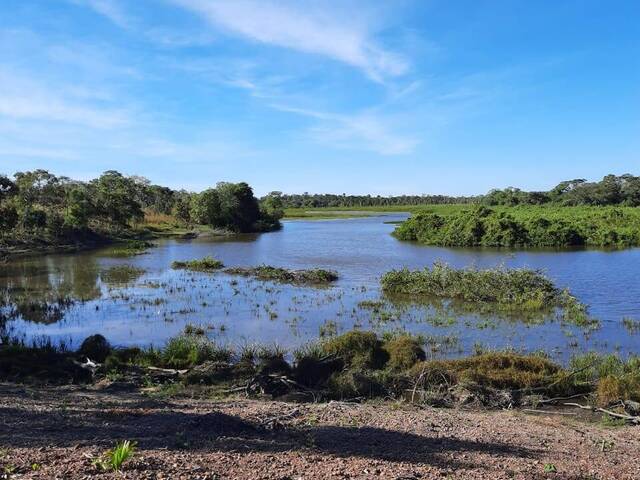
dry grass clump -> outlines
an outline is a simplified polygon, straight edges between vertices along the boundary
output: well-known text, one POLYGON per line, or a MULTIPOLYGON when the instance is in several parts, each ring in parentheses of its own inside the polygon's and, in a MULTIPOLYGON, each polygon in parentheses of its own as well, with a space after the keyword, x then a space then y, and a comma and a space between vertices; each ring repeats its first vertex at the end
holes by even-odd
POLYGON ((508 352, 492 352, 460 359, 427 361, 416 364, 411 370, 411 376, 424 385, 445 383, 451 385, 462 383, 470 383, 488 386, 496 389, 515 390, 530 389, 549 385, 560 378, 563 371, 560 366, 540 356, 524 355, 508 352))

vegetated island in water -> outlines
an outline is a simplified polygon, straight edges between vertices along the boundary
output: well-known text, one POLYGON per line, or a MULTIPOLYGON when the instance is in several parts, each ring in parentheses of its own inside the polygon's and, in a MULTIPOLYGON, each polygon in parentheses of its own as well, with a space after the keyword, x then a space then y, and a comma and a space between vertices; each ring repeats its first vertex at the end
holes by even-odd
POLYGON ((456 269, 442 262, 436 262, 431 269, 415 270, 404 269, 389 271, 382 276, 381 283, 383 292, 388 295, 400 295, 416 300, 443 299, 461 302, 469 306, 468 310, 479 312, 522 313, 543 312, 561 308, 563 320, 574 325, 595 328, 599 324, 598 320, 589 317, 586 305, 582 304, 566 289, 562 290, 540 271, 525 268, 509 269, 501 267, 488 269, 465 268, 456 269))
MULTIPOLYGON (((283 283, 306 285, 328 285, 338 279, 338 274, 334 271, 316 268, 317 269, 306 269, 296 270, 288 269, 266 265, 260 265, 255 267, 233 267, 225 268, 223 272, 230 275, 236 275, 255 278, 262 281, 273 281, 283 283)), ((220 261, 209 256, 199 259, 184 261, 174 261, 171 265, 173 269, 182 269, 203 272, 213 272, 218 271, 224 268, 224 264, 220 261)))

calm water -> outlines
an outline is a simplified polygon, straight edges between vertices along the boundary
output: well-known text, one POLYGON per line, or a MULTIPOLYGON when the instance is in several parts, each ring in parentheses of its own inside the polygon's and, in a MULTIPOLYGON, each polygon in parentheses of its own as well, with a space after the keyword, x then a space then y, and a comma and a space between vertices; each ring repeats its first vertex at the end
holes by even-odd
POLYGON ((316 338, 321 333, 343 332, 355 327, 385 331, 402 329, 425 335, 434 354, 454 355, 471 351, 476 343, 491 348, 512 347, 529 351, 542 348, 565 360, 574 350, 640 352, 640 335, 623 328, 623 317, 640 320, 640 249, 617 251, 535 251, 511 252, 502 250, 454 249, 428 247, 397 241, 389 234, 395 227, 387 222, 403 219, 401 214, 366 218, 285 222, 280 232, 220 239, 166 240, 142 256, 112 259, 105 251, 66 255, 52 255, 21 259, 0 267, 0 281, 6 332, 29 341, 43 337, 75 347, 88 335, 100 332, 116 345, 158 345, 183 330, 186 324, 202 325, 211 337, 227 343, 258 342, 294 347, 316 338), (439 259, 457 267, 524 266, 543 269, 560 286, 567 287, 590 308, 591 315, 602 321, 600 329, 590 332, 563 324, 552 316, 532 324, 517 318, 498 318, 386 301, 383 307, 372 310, 357 305, 363 300, 380 300, 379 277, 389 269, 403 267, 417 268, 428 266, 439 259), (341 278, 334 286, 324 289, 289 286, 218 274, 205 274, 170 270, 171 261, 200 258, 210 254, 230 266, 273 265, 296 269, 321 267, 336 270, 341 278))

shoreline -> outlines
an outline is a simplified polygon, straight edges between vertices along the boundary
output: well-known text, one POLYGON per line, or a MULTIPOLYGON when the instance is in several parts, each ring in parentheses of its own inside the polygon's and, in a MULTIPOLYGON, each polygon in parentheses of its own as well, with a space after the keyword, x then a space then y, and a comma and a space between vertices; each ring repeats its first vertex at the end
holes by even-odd
POLYGON ((191 397, 164 399, 145 389, 136 390, 115 382, 91 387, 37 387, 0 383, 0 410, 4 428, 0 432, 0 468, 12 478, 113 478, 158 479, 162 478, 213 479, 253 478, 267 480, 298 479, 359 479, 382 478, 414 480, 439 478, 462 479, 504 479, 559 478, 575 480, 597 479, 636 479, 640 474, 640 465, 633 460, 640 449, 637 427, 608 427, 577 416, 507 410, 482 411, 425 407, 390 401, 353 404, 345 402, 295 404, 276 401, 239 398, 225 400, 191 397), (102 473, 94 462, 121 440, 136 442, 136 448, 119 473, 102 473))

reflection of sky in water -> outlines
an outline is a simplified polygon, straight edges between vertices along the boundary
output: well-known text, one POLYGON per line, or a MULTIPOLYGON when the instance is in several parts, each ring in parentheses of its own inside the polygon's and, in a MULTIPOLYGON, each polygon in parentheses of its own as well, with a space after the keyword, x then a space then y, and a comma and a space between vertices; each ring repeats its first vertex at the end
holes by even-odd
POLYGON ((397 241, 390 234, 394 226, 383 222, 402 217, 391 216, 343 220, 285 222, 285 228, 280 232, 229 239, 200 239, 189 241, 165 241, 145 255, 128 258, 110 258, 95 252, 72 255, 52 255, 17 260, 0 270, 0 288, 30 302, 70 297, 77 301, 63 310, 63 319, 54 323, 36 323, 37 314, 9 321, 7 327, 12 334, 31 338, 44 335, 76 345, 88 335, 101 331, 114 344, 158 344, 181 331, 188 322, 207 326, 209 336, 231 343, 250 341, 280 344, 291 347, 316 338, 325 322, 336 322, 339 332, 358 327, 380 331, 403 329, 427 335, 460 337, 451 353, 471 351, 475 342, 499 349, 507 346, 565 352, 580 349, 639 351, 640 335, 632 335, 621 326, 621 319, 626 316, 640 319, 640 284, 634 275, 640 265, 640 249, 610 252, 596 251, 532 251, 518 252, 433 248, 397 241), (454 324, 438 320, 438 313, 431 307, 403 307, 387 304, 379 314, 357 306, 361 300, 380 298, 379 277, 391 268, 428 266, 440 259, 457 267, 472 265, 487 267, 503 264, 509 267, 525 266, 544 269, 560 286, 568 286, 602 323, 601 329, 587 336, 579 329, 562 326, 555 320, 539 325, 461 315, 454 324), (228 266, 249 266, 263 263, 291 268, 329 268, 339 272, 341 279, 330 289, 318 289, 268 283, 218 273, 213 275, 170 270, 171 261, 199 258, 209 254, 222 260, 228 266), (124 265, 146 270, 144 274, 128 268, 124 265))

